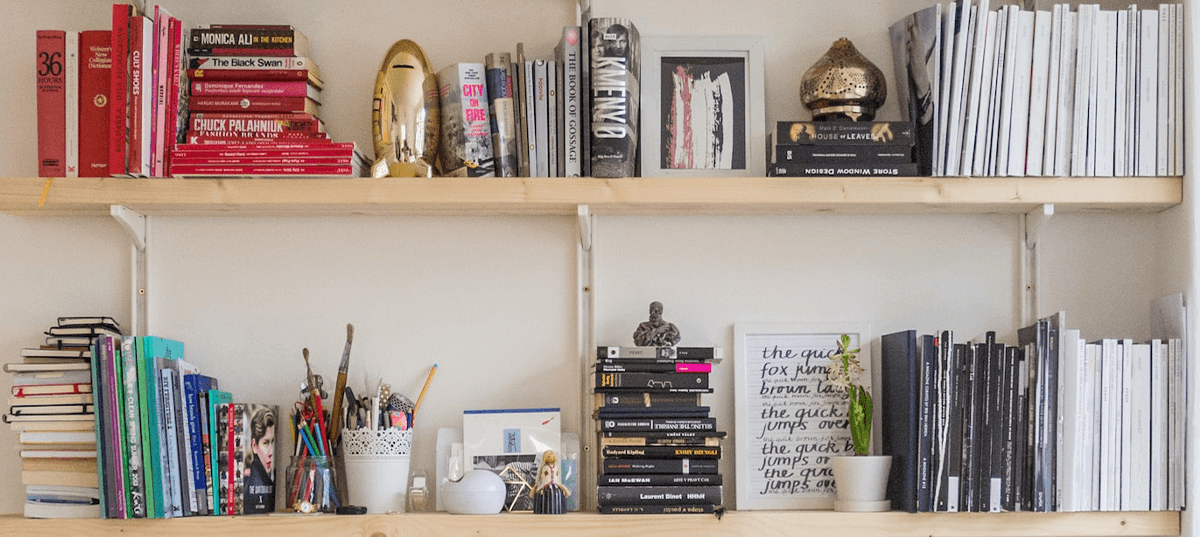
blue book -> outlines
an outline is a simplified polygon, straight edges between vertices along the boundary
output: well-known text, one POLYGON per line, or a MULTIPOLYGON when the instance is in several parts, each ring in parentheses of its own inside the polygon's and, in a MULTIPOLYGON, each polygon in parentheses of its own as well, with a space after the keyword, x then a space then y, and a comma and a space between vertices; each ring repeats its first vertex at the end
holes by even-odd
POLYGON ((185 400, 186 419, 188 423, 188 439, 189 469, 193 483, 199 508, 196 514, 206 514, 210 513, 205 472, 201 422, 201 412, 207 412, 207 409, 201 409, 199 405, 199 393, 219 388, 217 379, 210 376, 196 373, 183 375, 183 385, 185 400))

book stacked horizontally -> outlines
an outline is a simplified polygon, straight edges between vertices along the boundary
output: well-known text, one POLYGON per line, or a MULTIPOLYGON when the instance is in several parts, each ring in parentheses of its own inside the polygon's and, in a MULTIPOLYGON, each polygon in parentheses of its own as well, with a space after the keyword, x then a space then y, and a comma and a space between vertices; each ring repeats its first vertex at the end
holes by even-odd
POLYGON ((781 121, 777 123, 770 168, 772 176, 787 177, 834 176, 919 176, 919 169, 913 157, 915 138, 912 122, 883 121, 865 122, 835 121, 824 122, 781 121))
POLYGON ((187 71, 190 93, 186 142, 174 146, 170 174, 175 176, 265 175, 342 176, 363 176, 368 163, 352 143, 333 143, 318 115, 323 85, 318 67, 309 54, 309 39, 296 28, 280 25, 213 25, 191 30, 188 43, 187 71))
POLYGON ((47 330, 44 345, 21 349, 21 362, 5 364, 4 370, 14 376, 8 411, 2 418, 18 435, 22 465, 22 483, 26 488, 25 516, 32 518, 92 518, 102 516, 97 460, 96 426, 90 344, 99 337, 120 334, 118 323, 110 317, 60 317, 56 325, 47 330))
POLYGON ((722 357, 722 349, 710 347, 602 347, 598 348, 595 376, 595 400, 601 461, 597 495, 599 512, 618 514, 711 513, 722 504, 722 477, 718 470, 721 453, 720 439, 727 433, 718 430, 715 418, 709 416, 709 407, 701 405, 701 394, 713 392, 708 383, 712 365, 722 357))

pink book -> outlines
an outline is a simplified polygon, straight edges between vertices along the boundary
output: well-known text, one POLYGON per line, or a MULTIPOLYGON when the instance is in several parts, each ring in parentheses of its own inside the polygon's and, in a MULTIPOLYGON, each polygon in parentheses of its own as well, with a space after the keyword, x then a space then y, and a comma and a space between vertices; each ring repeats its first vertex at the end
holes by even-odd
POLYGON ((305 81, 198 81, 191 82, 192 95, 239 96, 284 97, 307 97, 319 103, 319 89, 305 81))
POLYGON ((112 9, 112 46, 111 50, 112 66, 110 74, 109 109, 109 157, 108 174, 115 175, 125 175, 128 137, 128 101, 127 97, 129 68, 129 25, 133 7, 127 4, 113 4, 112 9))

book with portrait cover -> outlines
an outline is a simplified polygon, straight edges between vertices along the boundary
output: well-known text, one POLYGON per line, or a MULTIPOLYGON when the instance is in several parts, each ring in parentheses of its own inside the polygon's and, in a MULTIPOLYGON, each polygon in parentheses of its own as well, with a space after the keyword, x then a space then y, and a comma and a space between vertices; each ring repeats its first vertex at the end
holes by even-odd
POLYGON ((218 467, 215 471, 218 478, 219 503, 214 511, 228 515, 269 513, 275 509, 275 484, 274 449, 278 408, 272 405, 248 403, 221 403, 214 406, 216 438, 213 448, 217 451, 218 467))
POLYGON ((622 18, 593 18, 588 21, 588 46, 590 106, 590 125, 589 138, 591 175, 595 177, 631 177, 637 175, 638 115, 640 104, 640 34, 630 20, 622 18))
POLYGON ((438 90, 441 103, 442 127, 442 139, 439 148, 439 168, 443 176, 474 177, 493 177, 495 173, 490 122, 487 100, 488 96, 484 63, 463 63, 451 64, 437 73, 438 90))

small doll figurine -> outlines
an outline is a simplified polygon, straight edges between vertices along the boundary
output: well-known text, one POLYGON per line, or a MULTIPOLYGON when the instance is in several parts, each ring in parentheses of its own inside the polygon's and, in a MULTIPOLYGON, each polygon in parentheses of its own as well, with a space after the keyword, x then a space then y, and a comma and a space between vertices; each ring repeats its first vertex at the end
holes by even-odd
POLYGON ((566 499, 570 494, 570 490, 559 482, 559 478, 556 453, 552 450, 546 450, 543 455, 535 486, 530 492, 533 502, 534 514, 563 514, 566 510, 566 499))

